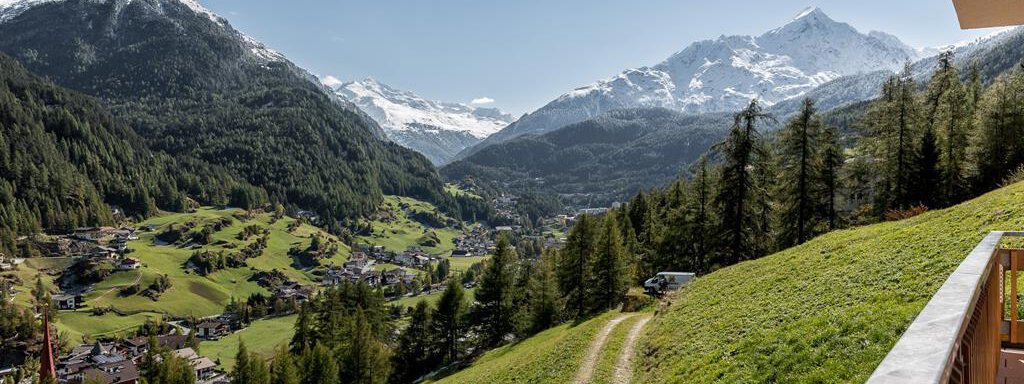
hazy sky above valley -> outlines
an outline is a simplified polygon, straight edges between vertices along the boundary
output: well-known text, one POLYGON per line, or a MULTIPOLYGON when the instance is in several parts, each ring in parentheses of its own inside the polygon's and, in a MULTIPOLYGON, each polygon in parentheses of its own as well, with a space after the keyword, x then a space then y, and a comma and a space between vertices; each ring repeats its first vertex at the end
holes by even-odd
POLYGON ((911 46, 922 47, 945 45, 990 34, 994 29, 961 31, 950 0, 922 0, 748 1, 635 0, 627 1, 564 0, 525 0, 507 1, 455 0, 433 1, 413 0, 199 0, 204 5, 230 21, 234 27, 258 39, 315 74, 347 81, 371 77, 397 88, 413 91, 430 99, 468 103, 476 99, 518 115, 535 109, 569 90, 615 75, 623 69, 656 64, 694 41, 725 35, 757 35, 782 25, 808 6, 817 6, 835 20, 849 23, 862 32, 878 30, 894 34, 911 46))

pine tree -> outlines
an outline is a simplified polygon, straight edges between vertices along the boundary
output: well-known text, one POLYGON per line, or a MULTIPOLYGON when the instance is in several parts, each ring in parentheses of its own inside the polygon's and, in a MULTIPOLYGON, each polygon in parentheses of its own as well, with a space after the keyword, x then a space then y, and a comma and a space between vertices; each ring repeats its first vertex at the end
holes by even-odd
POLYGON ((431 343, 432 333, 432 324, 429 306, 426 301, 419 301, 412 311, 409 317, 408 326, 403 330, 398 339, 397 350, 393 357, 393 365, 394 369, 392 375, 395 382, 413 382, 426 373, 431 371, 437 364, 437 357, 431 343))
POLYGON ((785 125, 781 132, 777 153, 779 172, 777 181, 779 188, 778 195, 781 207, 779 214, 780 229, 777 240, 782 248, 804 243, 813 235, 818 222, 817 203, 820 199, 817 194, 820 190, 817 185, 818 164, 815 160, 818 152, 819 138, 822 124, 812 100, 806 98, 800 113, 785 125))
POLYGON ((539 332, 556 324, 560 319, 560 312, 562 306, 557 277, 555 270, 557 251, 545 249, 538 261, 530 280, 528 289, 531 293, 529 304, 530 308, 530 329, 534 332, 539 332))
POLYGON ((975 171, 975 183, 978 192, 986 191, 998 186, 1008 174, 1024 164, 1024 133, 1020 129, 1024 124, 1024 69, 1018 68, 1009 73, 1000 77, 984 92, 977 113, 978 132, 973 141, 971 150, 975 171))
MULTIPOLYGON (((938 198, 931 198, 933 207, 938 203, 945 205, 960 200, 966 194, 965 166, 966 162, 966 142, 972 118, 967 113, 971 112, 967 91, 960 80, 960 73, 954 64, 952 51, 946 51, 939 55, 938 68, 931 78, 924 96, 926 108, 926 130, 930 130, 932 136, 941 131, 941 151, 939 168, 942 180, 938 180, 938 198)), ((923 157, 931 154, 922 154, 923 157)), ((934 195, 935 191, 928 193, 934 195)))
POLYGON ((565 245, 559 252, 558 263, 558 273, 560 289, 567 299, 566 306, 566 315, 572 318, 577 318, 585 315, 587 295, 586 291, 587 275, 594 252, 595 230, 594 219, 587 215, 580 215, 567 237, 565 245))
POLYGON ((309 302, 301 304, 294 328, 295 332, 289 344, 291 352, 294 354, 300 354, 305 348, 311 344, 313 331, 311 321, 312 323, 309 306, 309 302))
POLYGON ((463 335, 465 324, 465 301, 463 287, 454 279, 449 279, 448 285, 437 302, 437 307, 432 315, 432 326, 435 348, 441 354, 441 358, 444 363, 449 363, 457 361, 460 355, 460 339, 463 335))
POLYGON ((840 182, 840 172, 844 162, 843 150, 838 141, 838 132, 835 127, 826 125, 822 131, 817 157, 819 185, 822 189, 820 194, 822 201, 818 204, 820 214, 825 220, 827 232, 839 228, 839 217, 837 204, 840 182))
POLYGON ((716 145, 714 149, 724 157, 719 185, 714 201, 722 223, 726 246, 724 254, 724 262, 728 265, 759 256, 756 252, 756 241, 764 235, 759 232, 759 219, 756 204, 765 192, 764 186, 759 186, 755 168, 764 167, 766 154, 761 144, 761 136, 757 129, 758 122, 771 121, 771 116, 764 112, 756 100, 752 100, 748 107, 736 114, 732 129, 724 142, 716 145))
POLYGON ((620 304, 627 290, 631 274, 625 262, 626 258, 626 251, 623 245, 614 209, 607 214, 596 243, 594 259, 589 274, 588 285, 591 289, 588 294, 589 308, 592 312, 600 312, 620 304))
POLYGON ((515 276, 515 255, 506 236, 501 235, 497 242, 494 256, 489 260, 481 277, 479 285, 475 294, 475 298, 478 303, 474 310, 474 319, 478 324, 486 345, 494 346, 502 343, 505 337, 515 329, 514 318, 515 313, 513 287, 515 276))
POLYGON ((248 352, 244 342, 240 342, 238 350, 236 354, 236 362, 232 374, 232 383, 245 384, 270 384, 270 375, 269 370, 266 364, 258 355, 248 352))
POLYGON ((370 326, 367 317, 361 308, 357 308, 350 332, 350 339, 342 358, 340 374, 341 381, 346 383, 369 384, 380 384, 385 382, 390 374, 390 367, 389 363, 390 355, 389 351, 385 345, 377 339, 370 326))
POLYGON ((928 127, 925 131, 920 140, 920 146, 917 152, 917 163, 915 167, 914 183, 912 185, 914 203, 922 204, 928 207, 934 207, 939 205, 939 197, 935 195, 934 187, 939 184, 941 177, 939 169, 940 155, 935 136, 932 130, 928 127))
POLYGON ((693 245, 695 254, 694 263, 695 271, 704 272, 708 270, 709 256, 713 243, 707 234, 715 226, 712 215, 711 206, 713 195, 713 176, 709 167, 707 157, 702 157, 697 164, 697 170, 694 179, 692 191, 694 195, 692 201, 694 214, 693 227, 690 238, 693 245))
POLYGON ((337 384, 340 380, 338 366, 329 349, 322 344, 317 344, 312 347, 305 347, 300 360, 302 368, 302 377, 301 384, 337 384))
POLYGON ((891 77, 883 86, 882 98, 869 109, 867 123, 866 139, 867 148, 873 156, 881 162, 879 169, 878 180, 879 185, 876 189, 876 208, 880 213, 892 209, 901 209, 909 207, 914 199, 912 188, 914 168, 919 140, 918 116, 919 112, 918 100, 915 94, 915 84, 908 64, 899 75, 891 77))
POLYGON ((282 345, 276 352, 270 366, 270 371, 271 383, 278 384, 299 384, 301 377, 295 359, 286 346, 282 345))

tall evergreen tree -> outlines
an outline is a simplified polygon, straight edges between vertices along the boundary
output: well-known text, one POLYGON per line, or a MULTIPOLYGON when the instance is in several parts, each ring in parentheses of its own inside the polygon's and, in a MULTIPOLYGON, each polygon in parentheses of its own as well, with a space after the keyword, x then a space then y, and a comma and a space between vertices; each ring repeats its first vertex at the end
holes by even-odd
POLYGON ((694 215, 693 228, 690 238, 694 248, 695 257, 694 261, 695 271, 703 272, 708 270, 709 254, 714 244, 713 238, 707 235, 715 225, 712 214, 713 184, 713 176, 709 167, 707 157, 702 157, 697 164, 692 190, 693 196, 692 202, 694 215))
POLYGON ((562 306, 562 298, 559 290, 557 276, 555 271, 557 251, 546 249, 538 260, 527 289, 531 292, 530 309, 530 329, 535 333, 555 325, 560 319, 560 314, 562 306))
POLYGON ((594 219, 588 215, 580 215, 567 237, 565 245, 559 252, 558 263, 558 271, 560 290, 566 297, 566 315, 573 318, 577 318, 585 314, 587 295, 586 288, 587 276, 594 253, 595 229, 594 219))
POLYGON ((909 207, 914 199, 912 187, 914 168, 919 140, 919 127, 918 121, 919 111, 918 100, 915 94, 915 84, 908 64, 900 74, 892 77, 883 85, 882 98, 869 109, 867 122, 866 142, 871 153, 880 163, 876 192, 876 208, 880 213, 890 209, 900 209, 909 207))
POLYGON ((390 374, 389 351, 386 346, 378 339, 372 330, 367 317, 361 308, 357 308, 354 319, 351 323, 350 338, 343 352, 340 373, 341 381, 345 383, 362 384, 376 384, 385 383, 390 374))
POLYGON ((454 279, 449 279, 447 286, 437 303, 437 307, 433 313, 431 326, 434 336, 435 349, 441 354, 442 363, 450 363, 459 360, 461 347, 460 342, 465 326, 465 318, 466 307, 463 287, 454 279))
POLYGON ((1000 77, 984 92, 977 113, 978 131, 972 143, 971 151, 974 163, 977 192, 987 191, 998 186, 1008 174, 1024 164, 1024 132, 1020 129, 1024 124, 1024 69, 1018 68, 1009 73, 1000 77))
POLYGON ((244 342, 240 342, 238 350, 236 354, 236 361, 235 366, 232 372, 232 383, 245 384, 270 384, 270 376, 269 369, 266 364, 257 354, 248 352, 244 342))
POLYGON ((275 353, 274 357, 270 365, 270 371, 271 383, 276 384, 299 384, 301 378, 295 357, 291 354, 286 346, 282 345, 275 353))
POLYGON ((409 324, 399 336, 397 350, 393 357, 393 364, 392 381, 399 383, 413 382, 423 375, 431 371, 437 364, 437 354, 431 342, 432 336, 432 324, 429 306, 426 301, 419 301, 412 311, 409 318, 409 324))
POLYGON ((504 338, 515 330, 514 320, 516 312, 514 304, 514 297, 513 286, 515 279, 516 256, 506 235, 499 235, 494 254, 487 264, 479 282, 475 297, 478 304, 474 309, 474 319, 478 324, 485 344, 490 346, 497 345, 503 342, 504 338))
POLYGON ((824 218, 827 225, 825 229, 829 231, 839 228, 839 215, 837 206, 840 184, 840 172, 844 162, 843 150, 839 143, 838 131, 834 126, 827 125, 823 128, 820 140, 819 151, 817 155, 817 162, 819 170, 819 185, 822 189, 820 195, 822 199, 819 205, 820 216, 824 218))
POLYGON ((307 345, 304 349, 300 359, 302 368, 302 377, 301 384, 335 384, 340 381, 338 365, 332 353, 327 347, 322 344, 317 344, 312 347, 307 345))
POLYGON ((754 169, 765 166, 764 161, 767 155, 761 144, 761 136, 757 128, 758 124, 772 119, 768 113, 764 112, 756 100, 752 100, 748 107, 736 114, 733 126, 725 141, 713 148, 724 157, 719 184, 714 202, 720 217, 727 246, 724 252, 724 263, 731 264, 759 256, 756 252, 756 241, 764 235, 760 233, 756 203, 766 191, 763 187, 757 184, 759 180, 754 169))
MULTIPOLYGON (((971 108, 967 90, 961 82, 959 71, 953 63, 953 51, 946 51, 939 55, 938 68, 931 78, 924 96, 927 129, 932 136, 940 132, 941 149, 939 169, 941 175, 938 181, 938 198, 932 198, 934 207, 937 203, 946 204, 960 200, 966 193, 965 167, 966 163, 966 148, 964 144, 967 140, 971 121, 970 114, 971 108)), ((921 154, 923 159, 931 154, 921 154)), ((929 193, 934 195, 935 191, 929 193)))
POLYGON ((311 345, 313 334, 310 304, 311 303, 308 302, 301 304, 294 328, 295 332, 289 344, 290 350, 292 353, 297 355, 301 353, 306 347, 311 345))
POLYGON ((780 229, 777 241, 783 248, 804 243, 814 234, 818 221, 817 208, 820 189, 817 185, 818 164, 816 161, 822 124, 813 101, 807 97, 803 103, 800 113, 786 124, 781 133, 776 157, 779 163, 777 183, 779 187, 778 196, 781 207, 779 214, 780 229))
POLYGON ((920 140, 920 146, 917 152, 917 163, 915 166, 914 183, 912 184, 913 192, 913 202, 931 207, 939 206, 941 197, 935 195, 934 187, 939 184, 941 177, 939 168, 940 164, 940 155, 935 134, 930 128, 926 128, 920 140))
POLYGON ((629 268, 625 261, 627 256, 625 247, 623 246, 616 213, 613 209, 606 216, 596 242, 594 259, 589 274, 587 286, 591 288, 588 295, 590 311, 600 312, 620 304, 628 288, 631 275, 629 268))

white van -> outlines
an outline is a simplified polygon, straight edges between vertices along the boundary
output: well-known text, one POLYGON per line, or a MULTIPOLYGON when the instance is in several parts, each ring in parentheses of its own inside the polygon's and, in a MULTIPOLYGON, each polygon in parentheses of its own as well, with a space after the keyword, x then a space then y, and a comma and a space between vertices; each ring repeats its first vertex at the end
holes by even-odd
POLYGON ((695 273, 673 272, 661 272, 644 282, 644 287, 647 292, 654 293, 659 293, 665 291, 677 290, 688 283, 695 278, 695 273))

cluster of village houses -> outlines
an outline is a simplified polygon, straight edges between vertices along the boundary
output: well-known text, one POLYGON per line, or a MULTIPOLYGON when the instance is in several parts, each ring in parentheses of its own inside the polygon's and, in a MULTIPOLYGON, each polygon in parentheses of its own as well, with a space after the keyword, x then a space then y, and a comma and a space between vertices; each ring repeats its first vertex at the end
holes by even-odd
POLYGON ((329 268, 322 278, 322 284, 326 286, 335 286, 340 284, 344 281, 355 282, 364 282, 372 286, 387 286, 401 283, 410 284, 418 275, 408 268, 425 268, 431 263, 439 261, 439 257, 427 254, 417 248, 412 248, 400 254, 387 251, 381 246, 363 246, 361 251, 354 251, 342 266, 329 268), (379 271, 373 268, 373 265, 378 263, 388 263, 400 266, 401 267, 386 271, 379 271))
POLYGON ((521 218, 519 214, 515 210, 517 202, 517 196, 503 194, 502 195, 493 199, 492 204, 495 210, 495 218, 509 222, 520 222, 521 218))
MULTIPOLYGON (((140 381, 140 366, 148 351, 149 342, 147 337, 137 337, 121 341, 103 342, 99 341, 74 347, 71 352, 57 359, 55 368, 59 383, 81 383, 87 380, 97 380, 110 384, 134 384, 140 381)), ((161 348, 172 351, 175 356, 187 360, 191 366, 197 383, 210 384, 229 383, 230 381, 218 368, 218 364, 209 358, 200 355, 193 349, 187 346, 187 335, 165 335, 157 337, 157 343, 161 348)))

